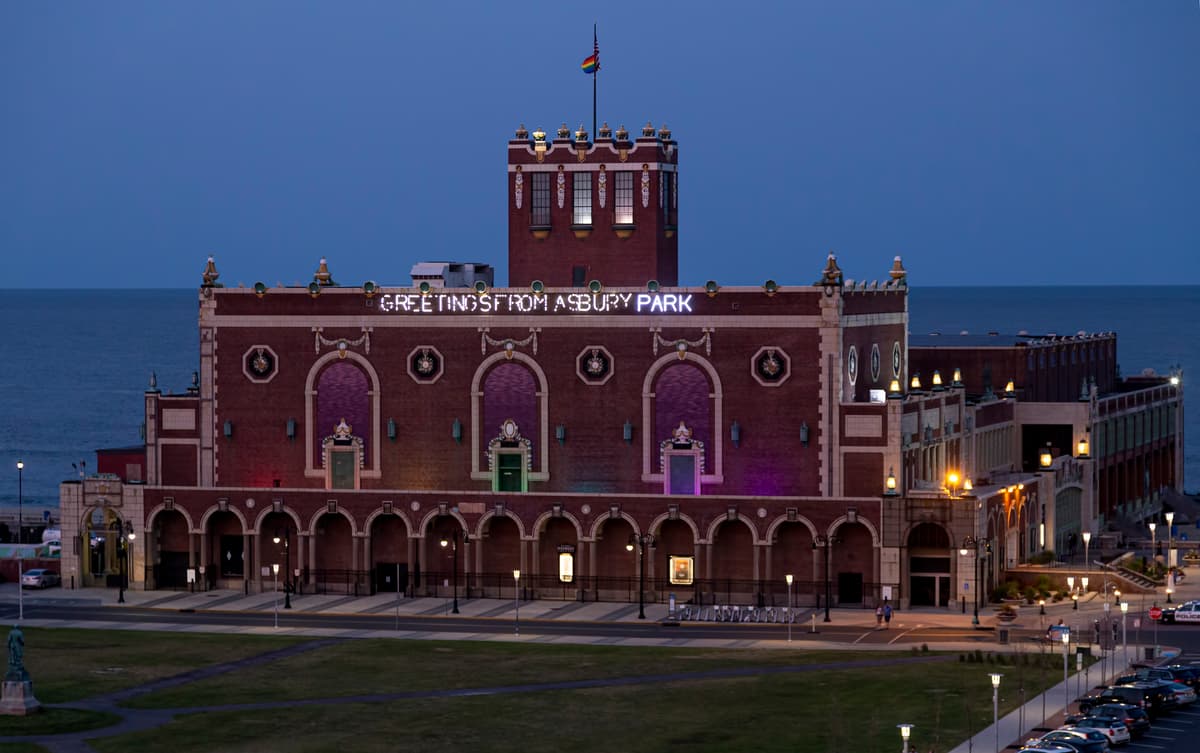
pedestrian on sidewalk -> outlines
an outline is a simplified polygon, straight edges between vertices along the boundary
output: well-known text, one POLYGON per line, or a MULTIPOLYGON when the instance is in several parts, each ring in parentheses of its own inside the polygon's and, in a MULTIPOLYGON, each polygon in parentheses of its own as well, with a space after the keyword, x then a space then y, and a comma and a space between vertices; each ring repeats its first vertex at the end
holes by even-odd
POLYGON ((890 628, 890 622, 892 618, 892 608, 889 602, 885 602, 883 611, 883 615, 885 623, 885 629, 890 628))
POLYGON ((882 604, 876 607, 875 613, 877 624, 877 628, 882 627, 883 616, 884 612, 882 604))

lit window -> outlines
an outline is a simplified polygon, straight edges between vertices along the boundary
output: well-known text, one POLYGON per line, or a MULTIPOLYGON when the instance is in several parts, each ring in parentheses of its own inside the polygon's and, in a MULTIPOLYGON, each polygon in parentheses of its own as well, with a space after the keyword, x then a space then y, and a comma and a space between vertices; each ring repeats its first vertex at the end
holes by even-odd
POLYGON ((615 179, 615 225, 628 225, 633 224, 633 173, 628 171, 616 172, 615 179))
POLYGON ((590 173, 578 172, 573 175, 573 214, 572 223, 576 225, 592 225, 592 182, 590 173))

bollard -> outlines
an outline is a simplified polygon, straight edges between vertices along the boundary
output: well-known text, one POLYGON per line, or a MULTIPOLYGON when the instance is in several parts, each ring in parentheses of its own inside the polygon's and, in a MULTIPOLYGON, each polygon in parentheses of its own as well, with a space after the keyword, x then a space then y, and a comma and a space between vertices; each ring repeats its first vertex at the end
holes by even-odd
POLYGON ((811 617, 812 619, 810 633, 817 634, 816 623, 816 615, 814 612, 811 617))

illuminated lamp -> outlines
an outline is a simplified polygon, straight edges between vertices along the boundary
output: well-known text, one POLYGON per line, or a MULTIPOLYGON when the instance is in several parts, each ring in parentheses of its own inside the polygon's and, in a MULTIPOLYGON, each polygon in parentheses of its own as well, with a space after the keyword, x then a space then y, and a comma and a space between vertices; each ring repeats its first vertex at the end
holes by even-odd
POLYGON ((1014 381, 1010 379, 1006 384, 1004 392, 1006 398, 1010 398, 1015 397, 1015 385, 1014 381))
POLYGON ((931 381, 932 385, 932 390, 936 392, 943 391, 944 389, 942 379, 938 370, 934 370, 931 381))
POLYGON ((910 380, 910 390, 915 393, 919 393, 922 389, 919 373, 914 373, 910 380))
POLYGON ((1080 458, 1088 458, 1089 456, 1090 445, 1087 433, 1086 434, 1077 442, 1077 456, 1080 458))
POLYGON ((899 399, 903 397, 901 389, 900 379, 894 378, 889 382, 888 395, 888 399, 899 399))
POLYGON ((1039 464, 1041 468, 1049 468, 1053 462, 1053 458, 1050 446, 1048 444, 1047 447, 1041 450, 1039 457, 1039 464))
POLYGON ((956 388, 960 388, 964 386, 962 382, 962 376, 961 369, 955 368, 953 372, 951 386, 956 388))
POLYGON ((894 473, 894 469, 890 467, 885 483, 885 496, 895 496, 898 494, 897 487, 897 479, 894 473))

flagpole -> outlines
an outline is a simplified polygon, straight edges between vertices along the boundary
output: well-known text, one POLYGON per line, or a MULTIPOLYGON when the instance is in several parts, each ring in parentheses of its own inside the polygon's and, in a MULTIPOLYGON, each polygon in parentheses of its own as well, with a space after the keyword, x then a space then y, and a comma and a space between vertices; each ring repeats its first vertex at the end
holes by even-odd
MULTIPOLYGON (((592 137, 594 142, 597 137, 597 85, 598 73, 600 69, 598 60, 597 58, 596 69, 593 75, 593 122, 592 137)), ((594 22, 594 54, 598 54, 597 26, 594 22)))

